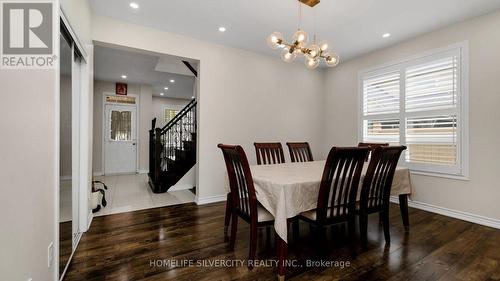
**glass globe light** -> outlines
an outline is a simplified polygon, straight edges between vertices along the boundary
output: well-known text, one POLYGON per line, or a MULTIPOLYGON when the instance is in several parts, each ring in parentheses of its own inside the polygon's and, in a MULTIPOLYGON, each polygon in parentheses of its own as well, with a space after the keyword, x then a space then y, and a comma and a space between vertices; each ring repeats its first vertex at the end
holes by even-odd
POLYGON ((327 66, 332 67, 333 67, 339 64, 340 60, 340 59, 338 55, 334 53, 331 54, 327 53, 329 54, 325 54, 325 62, 327 66))
POLYGON ((283 41, 283 36, 281 33, 277 32, 273 32, 268 36, 267 41, 268 46, 273 49, 276 49, 281 46, 281 44, 283 41))
POLYGON ((299 46, 301 46, 305 44, 307 44, 308 37, 307 33, 301 30, 299 30, 294 33, 292 38, 293 40, 293 42, 298 42, 299 44, 299 46))
POLYGON ((309 51, 310 52, 306 55, 310 58, 317 58, 320 54, 321 51, 319 46, 315 44, 312 45, 308 47, 309 51))
POLYGON ((296 57, 296 53, 294 51, 290 52, 291 51, 287 48, 284 48, 281 54, 281 56, 282 60, 288 63, 293 61, 296 57))
POLYGON ((323 52, 326 51, 328 48, 328 43, 326 41, 322 41, 318 44, 322 52, 323 50, 323 52))
POLYGON ((305 60, 305 64, 308 69, 315 69, 319 64, 319 60, 314 58, 306 58, 305 60))

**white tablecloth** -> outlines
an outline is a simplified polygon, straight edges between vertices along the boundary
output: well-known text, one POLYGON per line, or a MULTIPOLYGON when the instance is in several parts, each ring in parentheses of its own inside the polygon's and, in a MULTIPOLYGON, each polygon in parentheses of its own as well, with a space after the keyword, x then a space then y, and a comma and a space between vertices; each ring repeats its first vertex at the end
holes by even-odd
MULTIPOLYGON (((317 201, 323 170, 325 165, 325 161, 312 161, 314 162, 290 163, 267 165, 254 165, 250 166, 258 201, 274 216, 275 220, 274 226, 277 234, 287 243, 287 218, 292 218, 303 212, 316 208, 317 201)), ((410 174, 408 169, 403 167, 398 167, 396 170, 390 195, 411 194, 410 174)), ((360 184, 361 183, 369 163, 365 163, 360 184)), ((226 190, 229 191, 228 181, 226 176, 226 190)))

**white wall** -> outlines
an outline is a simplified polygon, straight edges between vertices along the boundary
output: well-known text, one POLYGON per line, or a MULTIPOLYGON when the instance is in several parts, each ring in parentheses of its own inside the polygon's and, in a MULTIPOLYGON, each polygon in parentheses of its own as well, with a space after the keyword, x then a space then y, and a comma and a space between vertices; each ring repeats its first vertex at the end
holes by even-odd
POLYGON ((199 110, 198 175, 197 190, 201 203, 213 198, 223 199, 225 193, 223 184, 224 166, 221 153, 216 147, 219 142, 241 144, 246 150, 251 162, 255 163, 253 141, 291 141, 302 140, 311 142, 313 151, 318 159, 325 158, 320 152, 321 139, 320 137, 323 126, 323 116, 320 107, 323 101, 323 77, 321 71, 309 71, 300 63, 290 65, 281 62, 278 55, 271 57, 214 44, 178 35, 111 19, 94 15, 92 39, 98 41, 200 60, 199 92, 198 96, 199 110))
POLYGON ((55 103, 56 82, 56 70, 5 70, 1 69, 0 74, 0 130, 2 134, 0 144, 0 189, 2 193, 0 200, 2 215, 0 221, 0 280, 27 280, 31 277, 41 280, 52 280, 55 270, 54 264, 50 269, 47 265, 47 246, 55 240, 55 206, 56 176, 58 169, 55 149, 59 136, 56 130, 56 114, 60 107, 55 103))
POLYGON ((140 88, 139 121, 139 141, 138 145, 139 153, 139 168, 138 166, 139 173, 147 173, 149 170, 149 131, 151 127, 152 115, 152 95, 153 91, 152 86, 148 85, 141 85, 140 88))
POLYGON ((500 87, 498 83, 500 76, 500 33, 498 29, 500 22, 500 11, 445 28, 347 62, 334 69, 328 71, 326 75, 326 86, 327 92, 324 107, 327 122, 324 152, 332 145, 352 145, 357 144, 358 72, 363 69, 467 40, 470 45, 470 88, 469 92, 470 108, 469 116, 470 122, 470 181, 465 181, 418 175, 412 175, 413 191, 412 199, 416 201, 500 220, 500 208, 498 203, 500 175, 498 171, 500 155, 498 147, 500 140, 500 130, 498 130, 500 97, 500 87))
POLYGON ((60 4, 64 13, 70 22, 71 26, 77 34, 83 45, 91 44, 91 21, 92 11, 88 0, 60 0, 60 4))

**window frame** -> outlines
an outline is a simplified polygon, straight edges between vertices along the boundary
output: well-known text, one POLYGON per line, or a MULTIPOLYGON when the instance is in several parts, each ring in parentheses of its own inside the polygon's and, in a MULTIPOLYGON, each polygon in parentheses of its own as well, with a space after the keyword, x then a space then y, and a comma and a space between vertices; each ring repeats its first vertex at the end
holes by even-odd
POLYGON ((165 112, 167 109, 172 110, 177 110, 175 111, 179 112, 181 111, 183 107, 181 106, 174 105, 170 104, 163 104, 161 108, 162 108, 162 118, 161 123, 162 121, 163 126, 167 124, 167 122, 165 122, 165 112))
POLYGON ((400 122, 400 129, 399 136, 400 144, 406 145, 406 122, 407 118, 420 117, 443 114, 448 115, 452 112, 457 116, 457 166, 448 166, 432 164, 412 163, 406 162, 405 157, 401 157, 400 161, 400 165, 408 167, 412 173, 433 176, 465 180, 469 180, 469 122, 468 118, 469 106, 469 51, 468 41, 464 41, 459 43, 425 52, 412 56, 376 66, 359 71, 358 76, 358 141, 363 141, 364 133, 364 121, 372 119, 398 119, 400 122), (406 87, 405 82, 405 71, 409 67, 432 61, 449 56, 450 55, 456 55, 458 59, 457 104, 456 108, 446 109, 427 110, 410 112, 406 112, 405 107, 406 87), (392 72, 399 72, 400 76, 399 86, 400 90, 399 95, 400 108, 398 113, 364 115, 363 90, 363 83, 365 79, 375 76, 392 72))
POLYGON ((164 107, 163 110, 163 122, 166 124, 172 120, 173 118, 167 121, 166 118, 167 120, 166 116, 167 117, 166 111, 168 110, 178 112, 174 115, 174 119, 175 117, 179 111, 179 110, 167 107, 164 107))

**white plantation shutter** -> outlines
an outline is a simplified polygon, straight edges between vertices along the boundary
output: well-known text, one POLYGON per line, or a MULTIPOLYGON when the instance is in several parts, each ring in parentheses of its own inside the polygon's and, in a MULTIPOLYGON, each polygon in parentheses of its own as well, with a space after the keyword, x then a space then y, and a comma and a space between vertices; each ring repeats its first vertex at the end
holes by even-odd
POLYGON ((407 68, 406 72, 405 106, 406 112, 410 112, 437 109, 456 108, 457 96, 457 86, 458 60, 456 56, 452 56, 436 60, 420 65, 407 68))
POLYGON ((370 143, 386 143, 399 144, 400 126, 400 119, 372 119, 370 120, 364 120, 364 136, 363 141, 370 143))
POLYGON ((463 45, 413 60, 406 60, 400 63, 363 73, 360 80, 361 98, 361 119, 362 141, 367 142, 387 142, 391 144, 402 144, 408 147, 402 160, 411 169, 415 171, 449 174, 463 176, 467 174, 465 162, 467 151, 463 141, 466 124, 461 124, 465 113, 464 100, 462 86, 465 80, 463 73, 463 45))
POLYGON ((395 113, 399 112, 400 102, 399 103, 400 89, 400 76, 399 72, 393 72, 369 78, 363 81, 363 98, 364 102, 363 107, 363 111, 365 115, 369 115, 385 113, 395 113))
POLYGON ((457 118, 453 115, 448 116, 436 116, 409 118, 407 119, 406 128, 406 144, 408 147, 406 154, 406 161, 418 163, 429 163, 443 165, 448 165, 452 166, 457 164, 457 142, 457 118))
POLYGON ((401 76, 399 71, 394 71, 390 72, 382 73, 366 77, 363 81, 363 115, 365 119, 363 122, 363 141, 374 143, 387 143, 399 144, 400 136, 400 121, 399 117, 400 107, 400 78, 401 76))
POLYGON ((406 118, 406 144, 408 149, 405 153, 405 160, 409 163, 430 164, 453 167, 457 165, 457 140, 457 118, 456 114, 458 90, 458 55, 450 54, 450 55, 430 60, 423 63, 407 67, 405 71, 405 112, 419 112, 416 116, 406 118), (436 115, 437 111, 441 115, 436 115))

